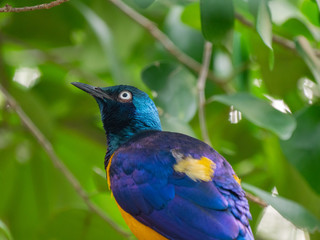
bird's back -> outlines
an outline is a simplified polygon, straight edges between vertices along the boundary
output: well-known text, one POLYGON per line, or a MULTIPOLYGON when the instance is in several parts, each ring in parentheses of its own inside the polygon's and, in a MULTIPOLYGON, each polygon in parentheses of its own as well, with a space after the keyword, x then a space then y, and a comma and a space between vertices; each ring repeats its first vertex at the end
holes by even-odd
POLYGON ((203 239, 254 239, 247 219, 251 219, 247 200, 236 175, 227 161, 208 145, 196 139, 182 134, 158 131, 145 131, 138 134, 117 149, 112 156, 107 167, 108 176, 113 194, 121 209, 139 223, 146 226, 165 238, 170 239, 188 239, 192 240, 203 239))

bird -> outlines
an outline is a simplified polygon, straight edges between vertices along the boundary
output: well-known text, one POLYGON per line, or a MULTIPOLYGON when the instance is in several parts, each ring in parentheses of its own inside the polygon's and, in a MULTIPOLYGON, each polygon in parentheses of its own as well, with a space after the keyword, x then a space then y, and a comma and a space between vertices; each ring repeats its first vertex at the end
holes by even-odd
POLYGON ((73 85, 93 96, 99 106, 101 117, 107 140, 107 150, 104 161, 108 185, 124 220, 134 235, 140 240, 250 240, 254 239, 249 223, 251 216, 247 199, 239 179, 230 165, 220 154, 207 144, 195 138, 180 133, 170 132, 162 130, 158 111, 154 103, 146 93, 132 86, 126 85, 119 85, 107 87, 97 87, 74 81, 73 85))

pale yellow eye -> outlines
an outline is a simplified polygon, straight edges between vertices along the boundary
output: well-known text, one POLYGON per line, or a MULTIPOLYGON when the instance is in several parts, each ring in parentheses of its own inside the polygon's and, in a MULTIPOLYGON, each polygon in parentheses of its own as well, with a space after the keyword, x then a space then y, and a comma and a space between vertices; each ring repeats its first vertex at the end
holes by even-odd
POLYGON ((120 94, 118 96, 119 99, 123 101, 128 101, 132 100, 132 93, 128 91, 125 90, 125 91, 120 92, 120 94))

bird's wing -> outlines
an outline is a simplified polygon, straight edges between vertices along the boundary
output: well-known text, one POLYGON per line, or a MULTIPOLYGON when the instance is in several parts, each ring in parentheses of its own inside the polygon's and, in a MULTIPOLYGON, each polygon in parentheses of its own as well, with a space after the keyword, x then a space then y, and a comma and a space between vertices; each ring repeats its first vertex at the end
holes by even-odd
POLYGON ((201 155, 195 156, 187 150, 179 149, 181 159, 177 159, 177 153, 175 149, 170 149, 155 152, 141 149, 131 149, 115 153, 110 171, 111 181, 111 187, 115 198, 120 206, 139 221, 148 226, 169 239, 188 239, 192 240, 203 239, 253 239, 248 221, 249 215, 248 204, 243 191, 234 177, 234 173, 231 167, 218 153, 214 152, 209 156, 214 163, 213 179, 207 181, 196 179, 181 170, 174 167, 182 160, 187 158, 197 161, 201 160, 201 155))

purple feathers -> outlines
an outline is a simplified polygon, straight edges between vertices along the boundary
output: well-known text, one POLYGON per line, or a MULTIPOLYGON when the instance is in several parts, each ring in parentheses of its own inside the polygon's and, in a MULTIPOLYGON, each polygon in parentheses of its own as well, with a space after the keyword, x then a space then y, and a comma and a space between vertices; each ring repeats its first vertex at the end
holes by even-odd
POLYGON ((167 238, 176 240, 180 239, 201 240, 206 239, 217 240, 228 239, 247 240, 253 238, 248 221, 251 217, 248 204, 244 192, 233 176, 235 174, 233 170, 223 157, 206 144, 196 139, 181 134, 157 131, 145 131, 135 136, 115 151, 110 168, 111 188, 117 202, 125 211, 134 216, 137 220, 150 227, 167 238), (211 182, 196 181, 192 180, 184 174, 178 173, 173 170, 173 165, 177 163, 172 153, 173 148, 185 155, 198 159, 204 156, 212 160, 217 165, 211 182))

